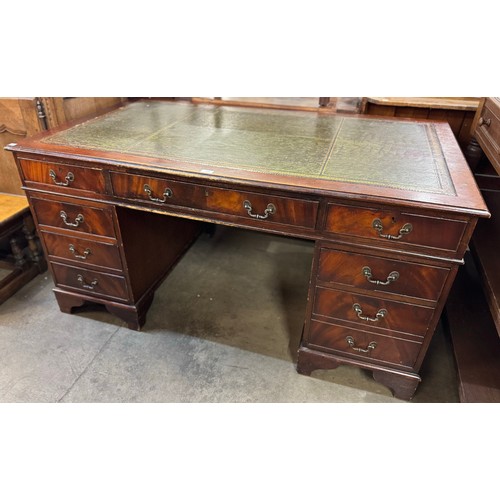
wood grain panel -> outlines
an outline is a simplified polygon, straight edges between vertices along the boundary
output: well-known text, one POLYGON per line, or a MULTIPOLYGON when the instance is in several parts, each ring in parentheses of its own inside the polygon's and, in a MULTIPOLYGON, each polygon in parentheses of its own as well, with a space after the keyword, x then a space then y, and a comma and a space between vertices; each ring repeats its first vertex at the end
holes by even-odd
POLYGON ((127 174, 115 172, 111 172, 110 175, 113 192, 117 197, 133 200, 143 201, 154 206, 175 205, 194 207, 204 209, 206 204, 205 197, 206 199, 205 189, 201 186, 191 183, 182 182, 156 177, 127 174), (150 189, 150 194, 145 190, 147 185, 150 189), (166 190, 168 190, 168 195, 164 195, 166 190))
POLYGON ((214 188, 208 188, 207 207, 210 210, 234 215, 250 219, 252 218, 245 206, 246 201, 250 202, 251 208, 251 214, 264 217, 270 204, 274 205, 275 209, 274 213, 270 213, 263 224, 267 222, 278 223, 310 228, 314 228, 316 224, 316 219, 319 203, 315 201, 304 200, 282 197, 271 194, 262 194, 214 188))
POLYGON ((466 222, 455 220, 435 218, 393 210, 372 209, 330 204, 328 208, 325 230, 328 232, 361 237, 379 241, 388 241, 396 247, 402 243, 449 250, 453 251, 457 250, 467 225, 466 222), (398 240, 391 240, 381 237, 373 225, 375 219, 381 220, 383 228, 382 234, 398 237, 400 231, 406 223, 412 225, 411 233, 405 234, 398 240))
POLYGON ((115 299, 124 300, 128 300, 128 292, 125 279, 124 277, 76 267, 63 265, 58 263, 52 263, 51 266, 53 270, 54 279, 57 286, 66 287, 76 290, 80 293, 105 297, 115 299))
POLYGON ((353 357, 368 360, 378 361, 402 367, 410 368, 414 365, 421 348, 421 343, 417 341, 410 341, 354 329, 346 327, 313 320, 309 331, 308 346, 353 357), (352 337, 353 347, 348 342, 347 337, 352 337), (364 349, 369 352, 358 351, 354 348, 364 349), (367 348, 372 343, 373 348, 367 348))
POLYGON ((414 335, 425 336, 433 316, 434 309, 429 307, 417 306, 389 300, 371 297, 360 294, 316 287, 313 314, 348 322, 355 324, 357 328, 371 327, 385 330, 389 332, 404 332, 414 335), (386 310, 385 316, 375 321, 368 321, 359 318, 354 308, 355 303, 359 305, 362 311, 362 316, 374 319, 381 310, 386 310))
POLYGON ((32 198, 32 205, 36 215, 39 224, 85 233, 106 236, 115 237, 112 213, 110 209, 103 209, 57 201, 45 200, 37 198, 32 198), (79 215, 83 216, 83 221, 79 223, 77 219, 79 215), (65 222, 61 212, 66 213, 66 222, 65 222))
POLYGON ((380 291, 393 294, 437 301, 440 296, 442 289, 450 270, 449 268, 425 265, 366 255, 327 249, 323 248, 320 252, 320 259, 318 275, 318 279, 326 282, 368 290, 380 291), (399 274, 396 280, 389 280, 389 284, 385 285, 370 283, 363 271, 366 267, 370 268, 372 275, 369 279, 376 281, 386 282, 389 275, 395 272, 399 274))
POLYGON ((67 260, 79 265, 85 264, 86 265, 103 267, 119 271, 123 270, 119 250, 116 244, 112 244, 89 240, 79 237, 69 236, 42 231, 41 235, 47 249, 49 256, 67 260))
POLYGON ((62 184, 67 184, 66 188, 87 191, 95 193, 105 193, 105 183, 103 174, 100 169, 85 168, 74 165, 47 163, 29 160, 20 160, 21 168, 28 187, 32 183, 36 183, 45 184, 51 186, 59 186, 62 184), (51 172, 54 177, 51 177, 51 172))

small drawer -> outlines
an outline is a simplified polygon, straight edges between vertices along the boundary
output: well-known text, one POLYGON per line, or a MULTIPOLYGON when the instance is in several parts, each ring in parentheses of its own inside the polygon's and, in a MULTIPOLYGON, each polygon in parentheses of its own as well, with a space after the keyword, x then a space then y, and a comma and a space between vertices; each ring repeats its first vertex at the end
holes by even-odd
POLYGON ((250 220, 262 221, 263 225, 269 223, 276 223, 309 228, 315 228, 316 220, 319 203, 315 201, 306 200, 270 195, 265 195, 248 192, 217 188, 207 188, 207 210, 238 216, 250 220))
POLYGON ((110 172, 111 182, 114 195, 125 199, 145 201, 158 206, 167 205, 174 205, 187 206, 195 208, 204 208, 205 202, 205 192, 203 187, 194 184, 168 180, 152 177, 114 172, 110 172))
POLYGON ((128 300, 128 294, 126 282, 124 277, 76 267, 61 264, 53 262, 51 265, 54 273, 54 279, 57 286, 73 289, 83 293, 107 298, 124 300, 128 300))
POLYGON ((422 344, 419 342, 353 329, 346 327, 313 320, 310 325, 306 341, 306 345, 325 351, 369 361, 383 362, 400 367, 412 368, 417 360, 422 344))
POLYGON ((86 239, 79 237, 74 237, 42 231, 41 235, 47 249, 49 256, 66 260, 71 261, 76 264, 103 267, 111 270, 122 271, 122 264, 119 249, 115 244, 104 243, 86 239))
POLYGON ((85 168, 73 165, 46 163, 24 159, 20 161, 22 171, 27 185, 31 183, 43 184, 49 186, 55 187, 62 190, 74 189, 94 193, 105 193, 105 183, 103 173, 101 169, 86 167, 85 168))
POLYGON ((32 197, 31 202, 39 224, 59 228, 97 235, 115 237, 114 227, 112 213, 111 209, 98 208, 56 201, 45 200, 32 197))
POLYGON ((368 326, 385 330, 389 332, 401 332, 422 337, 426 335, 430 323, 433 317, 434 308, 414 305, 357 294, 317 287, 315 297, 313 313, 314 315, 352 323, 358 328, 363 328, 368 326))
POLYGON ((385 258, 324 248, 320 252, 318 275, 318 279, 326 283, 334 284, 366 290, 372 290, 434 301, 438 301, 445 282, 451 269, 442 267, 424 265, 385 258))
POLYGON ((349 236, 366 238, 396 246, 400 244, 406 244, 453 251, 457 251, 467 225, 465 221, 431 217, 394 210, 382 210, 334 204, 328 204, 325 232, 349 236))

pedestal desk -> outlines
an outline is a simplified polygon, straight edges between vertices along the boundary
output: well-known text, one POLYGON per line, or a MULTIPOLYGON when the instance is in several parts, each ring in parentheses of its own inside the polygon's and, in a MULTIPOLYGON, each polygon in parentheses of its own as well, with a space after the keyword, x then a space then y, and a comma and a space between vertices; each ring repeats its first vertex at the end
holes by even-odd
POLYGON ((490 216, 448 123, 352 116, 317 112, 276 110, 139 100, 102 116, 7 146, 14 153, 55 284, 54 292, 61 310, 68 313, 87 302, 98 302, 137 331, 144 324, 155 290, 199 233, 201 221, 314 240, 315 246, 303 334, 296 369, 303 374, 347 364, 371 370, 376 380, 391 388, 397 398, 411 399, 420 381, 419 370, 449 291, 478 218, 490 216))

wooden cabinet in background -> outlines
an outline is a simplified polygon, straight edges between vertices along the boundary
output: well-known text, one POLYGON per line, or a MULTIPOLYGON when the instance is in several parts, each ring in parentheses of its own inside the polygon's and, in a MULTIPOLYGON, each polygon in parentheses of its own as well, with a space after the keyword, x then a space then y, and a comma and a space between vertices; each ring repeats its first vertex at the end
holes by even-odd
POLYGON ((400 117, 446 121, 450 126, 463 151, 468 145, 472 136, 472 124, 480 101, 479 97, 363 97, 361 104, 361 113, 381 116, 400 117))
POLYGON ((21 98, 0 98, 0 192, 14 194, 23 194, 17 167, 10 153, 4 150, 4 146, 44 130, 53 128, 73 120, 98 115, 120 104, 125 102, 125 98, 115 97, 74 97, 70 98, 56 97, 25 97, 21 98))
POLYGON ((460 398, 462 402, 500 402, 500 268, 498 256, 498 250, 500 246, 500 97, 487 97, 481 99, 473 124, 474 137, 466 152, 467 159, 473 171, 476 181, 491 214, 491 219, 479 221, 470 243, 470 252, 466 257, 466 266, 460 269, 456 282, 451 291, 446 310, 458 370, 460 398))
POLYGON ((44 123, 37 106, 40 101, 36 98, 2 98, 0 101, 0 192, 12 194, 23 194, 21 187, 21 182, 16 165, 11 154, 4 149, 7 144, 16 142, 20 139, 44 130, 44 123))

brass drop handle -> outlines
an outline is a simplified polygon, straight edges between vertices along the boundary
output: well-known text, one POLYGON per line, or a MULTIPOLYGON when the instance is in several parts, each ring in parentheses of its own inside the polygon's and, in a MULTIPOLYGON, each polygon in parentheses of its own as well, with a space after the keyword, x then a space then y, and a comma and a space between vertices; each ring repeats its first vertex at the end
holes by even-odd
POLYGON ((370 316, 365 316, 363 315, 363 311, 360 305, 356 303, 353 305, 353 309, 356 313, 359 319, 369 322, 376 322, 385 317, 387 313, 387 309, 380 309, 376 314, 374 318, 368 317, 370 316))
POLYGON ((97 279, 93 279, 90 283, 87 283, 84 277, 80 274, 78 274, 77 277, 77 279, 80 283, 83 288, 87 289, 92 290, 98 285, 98 281, 97 279))
POLYGON ((490 118, 486 118, 482 117, 479 120, 478 125, 481 126, 489 127, 491 123, 491 119, 490 118))
POLYGON ((245 200, 243 204, 244 209, 246 209, 249 216, 256 219, 261 220, 267 219, 269 216, 276 213, 276 208, 274 204, 270 203, 267 206, 267 207, 264 212, 264 215, 254 214, 252 212, 252 206, 250 201, 246 200, 245 200))
POLYGON ((166 203, 168 199, 172 197, 173 196, 173 192, 169 187, 165 188, 162 198, 159 198, 152 196, 152 189, 149 184, 144 184, 143 188, 146 193, 151 201, 161 203, 166 203))
POLYGON ((372 227, 377 231, 379 236, 391 240, 399 240, 404 236, 410 233, 413 229, 412 224, 408 223, 404 224, 400 230, 398 236, 395 236, 387 234, 383 234, 382 232, 384 229, 383 225, 380 219, 377 218, 372 221, 372 227))
POLYGON ((68 217, 65 211, 61 211, 60 213, 60 217, 61 217, 65 225, 72 227, 78 227, 80 224, 84 222, 84 217, 82 214, 78 214, 74 222, 68 222, 67 217, 68 219, 68 217))
POLYGON ((376 348, 377 344, 375 341, 370 342, 367 347, 368 348, 364 349, 360 347, 356 347, 354 338, 352 336, 348 336, 347 335, 346 340, 349 346, 350 347, 354 350, 360 352, 367 353, 376 348))
POLYGON ((390 283, 394 282, 398 279, 400 275, 397 271, 394 271, 390 272, 385 281, 375 280, 377 279, 372 279, 372 272, 370 268, 371 267, 366 266, 362 268, 362 273, 366 280, 371 283, 377 285, 381 285, 385 286, 390 284, 390 283))
POLYGON ((69 244, 69 251, 73 254, 75 258, 83 260, 86 260, 91 253, 91 251, 88 247, 84 250, 83 254, 79 254, 79 252, 78 252, 73 244, 69 244))
POLYGON ((65 181, 61 182, 56 180, 56 174, 54 170, 50 169, 49 171, 49 175, 52 180, 56 185, 61 186, 67 186, 72 182, 74 181, 74 175, 72 172, 68 172, 65 178, 65 181))

